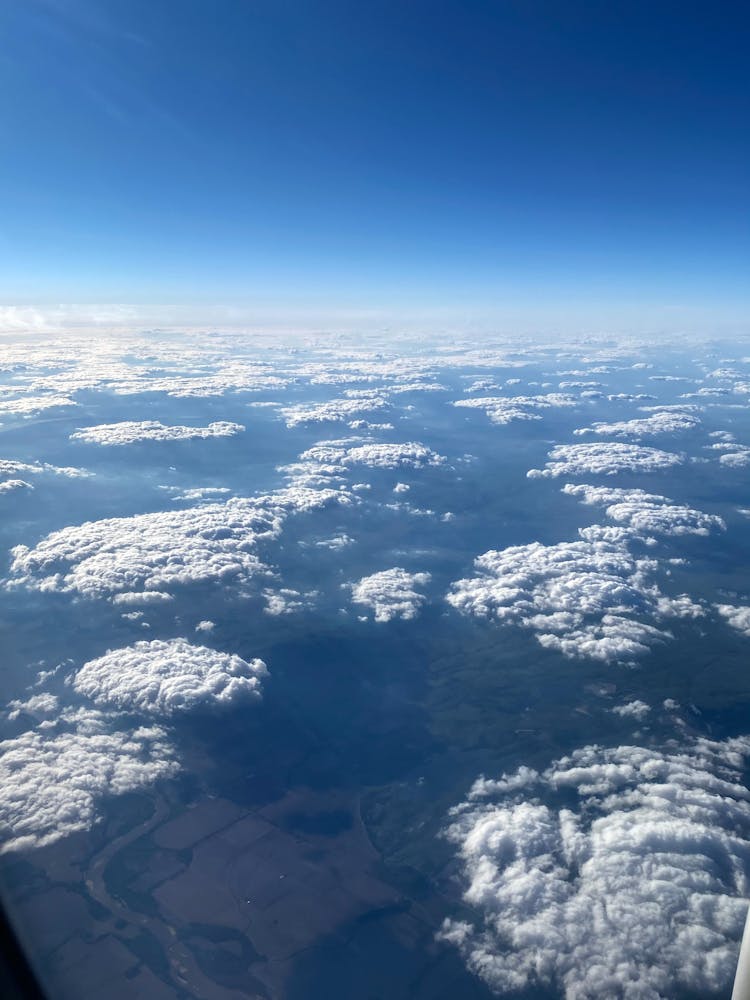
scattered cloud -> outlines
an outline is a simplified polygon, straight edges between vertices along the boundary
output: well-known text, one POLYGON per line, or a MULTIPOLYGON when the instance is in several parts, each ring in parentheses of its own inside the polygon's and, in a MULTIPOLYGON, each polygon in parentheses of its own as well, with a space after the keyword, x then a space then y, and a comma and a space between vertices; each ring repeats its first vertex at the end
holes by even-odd
POLYGON ((59 699, 53 693, 43 692, 24 699, 13 700, 7 704, 9 720, 14 721, 24 714, 30 715, 36 718, 43 718, 55 716, 59 713, 59 699))
POLYGON ((312 542, 301 541, 300 544, 304 546, 312 545, 313 547, 327 549, 333 551, 339 551, 356 543, 354 539, 344 532, 339 533, 339 534, 312 542))
MULTIPOLYGON (((191 502, 189 503, 214 501, 233 492, 232 490, 226 487, 195 487, 182 490, 178 490, 172 497, 173 502, 191 502)), ((162 487, 174 493, 174 487, 162 487)))
POLYGON ((709 450, 720 452, 719 461, 724 465, 733 468, 743 468, 750 465, 750 446, 745 445, 735 441, 732 434, 727 434, 724 438, 708 446, 709 450))

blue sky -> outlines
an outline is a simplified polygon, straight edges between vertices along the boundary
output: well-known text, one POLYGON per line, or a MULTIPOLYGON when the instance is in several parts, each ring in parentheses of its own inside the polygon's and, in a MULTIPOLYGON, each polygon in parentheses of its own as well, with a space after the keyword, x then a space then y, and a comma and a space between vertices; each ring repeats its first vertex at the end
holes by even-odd
POLYGON ((747 66, 750 16, 741 4, 470 2, 290 3, 283 0, 91 0, 8 0, 0 15, 5 46, 0 62, 0 303, 45 308, 57 303, 134 303, 176 323, 189 311, 207 322, 230 313, 240 322, 274 316, 323 326, 337 317, 386 323, 444 321, 457 327, 649 330, 694 328, 743 330, 750 315, 750 71, 747 66))

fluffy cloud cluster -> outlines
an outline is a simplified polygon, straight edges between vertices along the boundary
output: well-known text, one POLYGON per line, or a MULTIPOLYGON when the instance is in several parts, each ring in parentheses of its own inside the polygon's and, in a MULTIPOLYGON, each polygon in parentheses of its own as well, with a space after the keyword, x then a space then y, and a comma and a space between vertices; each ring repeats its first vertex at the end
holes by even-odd
POLYGON ((33 486, 24 480, 16 479, 8 479, 10 480, 0 481, 0 495, 7 493, 14 492, 20 489, 33 489, 33 486))
POLYGON ((734 468, 744 468, 750 465, 750 447, 742 445, 737 445, 732 450, 725 453, 720 456, 720 462, 725 465, 734 468))
MULTIPOLYGON (((711 445, 707 446, 710 450, 721 452, 719 459, 722 464, 734 468, 743 468, 750 465, 750 446, 745 445, 735 441, 732 433, 718 432, 722 434, 722 438, 711 445)), ((716 433, 709 436, 716 437, 716 433)))
POLYGON ((104 381, 99 386, 120 395, 128 396, 149 393, 162 393, 175 398, 207 398, 225 395, 229 393, 266 391, 285 388, 290 380, 270 373, 259 366, 240 362, 219 365, 213 371, 209 367, 186 373, 184 364, 177 364, 173 372, 167 375, 161 370, 140 372, 136 369, 126 367, 122 373, 105 373, 104 381))
POLYGON ((6 414, 15 416, 32 417, 47 410, 77 406, 78 404, 67 396, 59 394, 51 394, 40 396, 23 396, 19 398, 0 400, 0 415, 6 414))
MULTIPOLYGON (((671 637, 670 633, 663 631, 651 624, 633 619, 622 614, 605 613, 599 620, 582 625, 578 628, 572 628, 568 625, 553 624, 554 631, 538 633, 536 638, 543 647, 557 650, 567 657, 588 658, 609 661, 629 661, 646 653, 653 644, 671 637)), ((664 611, 676 613, 680 610, 679 605, 671 608, 668 604, 664 611)), ((687 604, 692 611, 694 606, 687 604)))
POLYGON ((411 573, 398 566, 360 579, 357 583, 352 585, 352 602, 372 608, 376 622, 387 622, 395 618, 410 619, 414 618, 425 600, 425 596, 417 591, 416 587, 428 585, 431 578, 430 573, 411 573))
POLYGON ((268 588, 261 593, 267 605, 264 609, 265 613, 271 616, 277 616, 293 614, 310 609, 314 606, 315 601, 320 592, 314 590, 303 593, 290 588, 280 588, 276 590, 268 588))
POLYGON ((18 699, 10 701, 7 706, 9 720, 13 721, 26 714, 30 715, 35 718, 44 718, 59 714, 59 699, 54 695, 48 692, 43 692, 24 699, 18 699))
POLYGON ((718 604, 716 609, 723 618, 727 621, 730 626, 744 635, 750 638, 750 607, 746 606, 738 606, 727 604, 718 604))
POLYGON ((143 727, 128 731, 112 730, 110 721, 98 711, 80 710, 61 714, 56 722, 46 722, 18 737, 0 742, 0 831, 4 851, 23 850, 48 844, 72 833, 90 828, 96 820, 99 801, 105 796, 137 790, 174 775, 179 768, 163 730, 156 727, 143 727))
POLYGON ((285 388, 292 379, 279 374, 275 366, 252 359, 237 359, 237 343, 228 349, 224 345, 225 357, 218 339, 207 350, 205 344, 190 348, 183 342, 177 351, 164 344, 158 346, 124 340, 99 344, 92 349, 90 345, 67 343, 64 352, 47 352, 47 356, 37 358, 37 369, 59 368, 63 370, 47 374, 34 373, 16 378, 31 392, 71 394, 81 391, 103 391, 128 396, 149 393, 163 393, 175 398, 210 398, 230 393, 265 391, 285 388), (143 364, 145 357, 152 363, 143 364), (132 361, 140 355, 141 361, 132 361))
MULTIPOLYGON (((446 600, 461 611, 532 629, 540 644, 570 657, 585 657, 609 661, 628 661, 645 653, 655 643, 672 636, 662 625, 666 617, 700 617, 705 611, 687 595, 666 596, 652 579, 659 566, 656 559, 633 555, 632 543, 656 544, 654 536, 706 535, 725 528, 724 519, 642 490, 568 484, 562 490, 585 504, 601 506, 616 526, 593 525, 579 530, 579 540, 549 545, 534 543, 485 553, 475 561, 477 575, 455 582, 446 600)), ((614 442, 600 445, 565 445, 554 448, 544 471, 532 470, 530 476, 557 476, 562 474, 601 473, 666 467, 680 462, 682 457, 654 449, 614 442)))
POLYGON ((72 680, 76 692, 92 700, 96 705, 160 716, 169 716, 201 707, 226 705, 237 701, 260 696, 260 680, 267 672, 265 664, 259 658, 248 662, 239 657, 190 643, 184 639, 139 641, 131 646, 111 651, 83 665, 72 680))
POLYGON ((183 510, 152 513, 88 522, 54 531, 32 548, 21 545, 12 549, 11 580, 44 591, 75 592, 87 597, 112 596, 121 603, 163 600, 171 588, 211 580, 245 582, 268 571, 255 550, 261 541, 277 537, 287 516, 336 503, 350 503, 350 495, 338 490, 311 490, 295 488, 255 498, 232 498, 223 503, 211 503, 183 510))
MULTIPOLYGON (((418 468, 443 465, 447 460, 420 442, 388 443, 378 443, 362 437, 350 437, 341 439, 322 441, 302 453, 297 462, 281 467, 292 486, 308 488, 330 487, 346 482, 346 476, 352 468, 362 466, 381 469, 418 468)), ((366 488, 366 484, 359 484, 360 489, 366 488)), ((352 489, 359 489, 355 484, 352 489)))
POLYGON ((565 393, 551 393, 546 395, 503 397, 483 397, 457 400, 453 403, 454 407, 483 409, 493 423, 503 425, 516 421, 541 420, 542 416, 540 412, 552 408, 568 407, 575 406, 578 401, 576 397, 565 393))
POLYGON ((126 421, 109 424, 102 424, 79 429, 70 435, 71 439, 102 445, 112 445, 119 446, 146 441, 174 441, 234 436, 244 431, 245 427, 239 424, 225 421, 212 422, 207 427, 171 426, 165 425, 158 421, 144 420, 146 421, 126 421))
POLYGON ((578 476, 583 475, 612 475, 622 472, 648 472, 672 467, 684 461, 681 455, 663 451, 658 449, 619 442, 604 442, 600 443, 561 445, 554 447, 549 454, 549 460, 543 470, 533 469, 526 474, 530 477, 558 477, 562 475, 578 476))
POLYGON ((618 523, 627 526, 639 535, 663 534, 675 536, 689 534, 705 536, 713 530, 725 530, 723 518, 672 502, 668 497, 648 493, 639 489, 632 490, 586 485, 567 484, 563 489, 563 493, 577 497, 585 504, 605 507, 606 516, 618 523))
POLYGON ((477 915, 473 920, 446 920, 441 937, 459 947, 470 969, 498 993, 514 993, 530 988, 557 989, 569 1000, 601 1000, 604 996, 631 1000, 659 1000, 685 992, 693 996, 725 995, 733 976, 747 905, 750 846, 750 796, 740 780, 750 740, 742 738, 719 743, 699 740, 684 749, 660 751, 630 745, 610 749, 587 746, 554 763, 542 774, 525 767, 498 780, 478 780, 465 803, 456 808, 446 837, 457 846, 465 884, 464 899, 477 915))
POLYGON ((622 718, 632 718, 639 722, 643 721, 651 712, 651 707, 645 702, 639 699, 636 699, 629 702, 613 707, 611 711, 622 718))
POLYGON ((0 495, 6 494, 23 489, 33 489, 32 484, 19 477, 42 475, 46 474, 74 478, 88 477, 90 473, 85 470, 73 467, 60 467, 45 463, 26 463, 13 460, 0 459, 0 495))
POLYGON ((658 621, 665 616, 694 616, 702 612, 685 594, 673 599, 662 594, 651 578, 658 567, 657 560, 632 555, 626 544, 629 536, 620 529, 602 529, 594 525, 577 541, 546 545, 537 542, 484 553, 475 560, 477 575, 455 582, 447 596, 448 602, 462 612, 532 629, 541 645, 561 651, 565 656, 625 661, 645 653, 653 643, 670 635, 649 622, 633 619, 632 614, 658 621))
POLYGON ((377 393, 369 394, 362 397, 334 399, 322 403, 298 404, 294 406, 282 407, 280 412, 289 428, 301 425, 352 420, 364 414, 387 409, 390 405, 387 399, 377 393))
POLYGON ((419 442, 385 443, 366 442, 361 444, 346 440, 320 442, 300 455, 302 462, 311 461, 326 466, 333 471, 345 469, 352 466, 362 465, 374 468, 391 468, 436 466, 445 463, 445 458, 419 442))
POLYGON ((409 381, 408 379, 401 382, 396 382, 384 387, 384 391, 389 395, 394 396, 419 392, 447 392, 448 388, 444 385, 436 382, 427 382, 420 380, 409 381))
POLYGON ((681 409, 658 409, 647 417, 610 423, 602 422, 594 423, 591 427, 581 428, 574 431, 576 435, 596 434, 619 438, 638 438, 666 434, 683 433, 694 429, 700 425, 700 419, 687 408, 681 409))
POLYGON ((61 467, 46 463, 37 462, 33 463, 27 463, 5 459, 0 459, 0 477, 9 476, 48 474, 62 476, 68 478, 83 478, 92 475, 86 470, 74 467, 61 467))

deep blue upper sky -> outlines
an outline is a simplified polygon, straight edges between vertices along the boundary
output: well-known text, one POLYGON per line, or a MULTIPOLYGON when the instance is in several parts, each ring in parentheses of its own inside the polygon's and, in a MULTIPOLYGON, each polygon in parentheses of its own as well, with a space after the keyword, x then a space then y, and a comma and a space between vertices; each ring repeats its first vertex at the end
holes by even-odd
POLYGON ((95 302, 202 303, 386 310, 453 310, 519 317, 545 306, 577 316, 648 317, 695 315, 739 324, 750 315, 748 283, 750 240, 750 15, 745 5, 565 2, 294 2, 263 0, 7 0, 0 15, 4 43, 0 66, 0 298, 3 303, 95 302))

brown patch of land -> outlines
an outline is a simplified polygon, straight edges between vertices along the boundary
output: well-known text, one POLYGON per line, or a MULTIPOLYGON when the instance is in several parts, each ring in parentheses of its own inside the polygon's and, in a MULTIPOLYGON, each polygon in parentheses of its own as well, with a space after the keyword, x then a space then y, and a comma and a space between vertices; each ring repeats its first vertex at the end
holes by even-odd
MULTIPOLYGON (((361 913, 399 901, 398 893, 371 872, 378 857, 362 826, 356 797, 295 789, 272 805, 219 825, 233 814, 220 799, 206 800, 190 811, 196 822, 191 835, 184 823, 178 828, 169 822, 168 839, 179 829, 179 843, 185 845, 192 836, 192 858, 185 871, 163 882, 152 894, 167 922, 177 927, 186 923, 221 925, 245 935, 258 955, 252 974, 265 983, 272 995, 278 995, 293 958, 361 913), (331 814, 342 828, 331 833, 321 832, 331 814)), ((155 842, 166 843, 162 827, 154 833, 155 842)))
POLYGON ((376 872, 379 858, 360 819, 358 795, 296 787, 270 806, 247 810, 224 798, 207 796, 188 805, 168 800, 168 791, 151 796, 152 812, 144 819, 144 802, 103 834, 74 836, 34 854, 34 876, 20 880, 13 908, 51 995, 62 1000, 145 997, 151 1000, 257 1000, 282 997, 299 957, 334 940, 346 947, 346 928, 363 915, 394 907, 393 929, 407 946, 415 935, 426 935, 424 915, 399 913, 410 904, 376 872))

